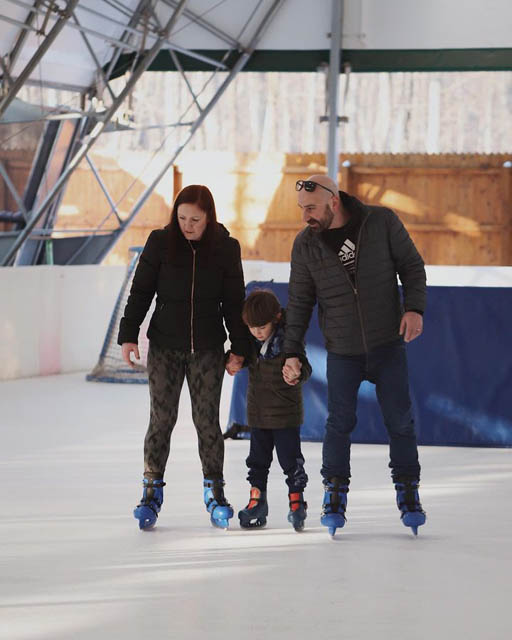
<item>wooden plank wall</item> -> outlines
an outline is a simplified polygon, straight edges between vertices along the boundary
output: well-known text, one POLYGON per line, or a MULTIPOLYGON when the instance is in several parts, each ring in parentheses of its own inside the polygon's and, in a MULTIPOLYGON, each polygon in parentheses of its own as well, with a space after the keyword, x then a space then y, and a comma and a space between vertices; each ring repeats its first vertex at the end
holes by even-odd
MULTIPOLYGON (((55 227, 55 235, 84 235, 84 233, 63 234, 61 230, 72 229, 93 230, 109 213, 110 207, 97 181, 86 163, 82 162, 73 173, 65 190, 55 227)), ((173 194, 181 190, 181 175, 177 167, 173 169, 173 186, 166 198, 155 192, 148 198, 144 207, 117 243, 106 259, 106 264, 126 264, 130 258, 130 247, 143 245, 152 229, 163 226, 168 222, 173 194)), ((125 218, 146 186, 130 173, 120 168, 116 161, 98 155, 93 157, 97 168, 115 203, 123 200, 118 210, 121 218, 125 218), (128 196, 121 198, 128 191, 128 196)), ((8 151, 0 155, 2 162, 19 193, 22 197, 31 167, 32 153, 17 151, 8 151)), ((0 209, 8 211, 17 211, 17 206, 13 197, 2 179, 0 177, 0 209)), ((111 230, 119 227, 115 216, 111 214, 102 229, 111 230)), ((0 222, 0 231, 7 231, 13 228, 12 224, 0 222)))
MULTIPOLYGON (((88 166, 83 161, 73 173, 65 192, 61 205, 55 229, 58 235, 59 230, 84 228, 93 229, 105 219, 102 229, 110 231, 119 227, 115 214, 110 214, 111 208, 100 186, 88 166)), ((128 262, 131 256, 129 248, 133 246, 143 246, 152 229, 162 227, 168 222, 170 211, 169 207, 173 194, 169 193, 165 197, 155 190, 150 196, 141 210, 106 258, 105 264, 123 264, 128 262)), ((121 168, 114 159, 98 155, 92 155, 95 165, 110 194, 113 201, 117 205, 120 218, 124 220, 128 215, 147 185, 131 173, 121 168)))
MULTIPOLYGON (((427 264, 466 265, 512 265, 512 167, 503 167, 512 155, 471 155, 341 154, 340 159, 340 186, 367 203, 388 206, 400 215, 427 264)), ((245 154, 236 154, 228 177, 220 178, 229 194, 224 199, 232 203, 226 223, 232 234, 241 241, 243 259, 288 262, 294 237, 302 227, 300 211, 296 205, 295 181, 314 173, 326 173, 325 156, 321 154, 280 154, 283 160, 275 165, 277 178, 267 190, 269 180, 259 173, 266 162, 255 161, 255 155, 265 161, 264 154, 251 154, 250 161, 244 162, 245 154)), ((56 228, 94 228, 109 211, 108 203, 89 169, 82 164, 72 176, 63 199, 56 228)), ((168 220, 172 198, 171 187, 164 197, 154 192, 131 226, 108 256, 106 263, 127 263, 130 246, 143 244, 151 229, 165 225, 168 220)), ((121 169, 115 160, 99 156, 94 159, 115 202, 135 180, 132 174, 121 169)), ((21 194, 30 169, 31 153, 10 150, 0 157, 21 194)), ((119 213, 124 217, 145 187, 141 182, 135 182, 119 213)), ((0 208, 16 211, 16 205, 4 182, 0 179, 0 208)), ((186 183, 197 181, 197 176, 188 176, 174 167, 174 194, 186 183)), ((105 228, 114 228, 116 219, 112 218, 105 228)))
MULTIPOLYGON (((512 265, 512 168, 502 166, 511 156, 495 155, 440 155, 434 156, 416 155, 353 154, 340 156, 340 187, 368 204, 388 206, 399 215, 411 234, 426 263, 452 265, 512 265)), ((302 227, 294 189, 295 181, 312 173, 325 173, 325 156, 319 155, 287 155, 280 185, 270 200, 267 218, 260 226, 259 235, 251 248, 245 247, 244 258, 287 262, 295 235, 302 227)))

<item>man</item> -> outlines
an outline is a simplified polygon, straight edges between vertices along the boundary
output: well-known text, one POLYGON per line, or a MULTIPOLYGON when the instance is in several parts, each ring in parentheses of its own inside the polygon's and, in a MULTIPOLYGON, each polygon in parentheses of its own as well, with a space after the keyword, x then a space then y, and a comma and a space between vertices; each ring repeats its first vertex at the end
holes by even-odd
POLYGON ((298 202, 306 227, 296 237, 292 252, 284 352, 288 355, 282 371, 285 381, 292 385, 300 374, 300 362, 297 355, 303 352, 305 335, 314 305, 318 301, 318 315, 327 350, 328 415, 323 446, 322 476, 325 488, 321 523, 329 528, 331 535, 344 524, 350 476, 350 435, 355 426, 358 388, 364 379, 374 384, 390 442, 390 466, 402 520, 415 534, 426 519, 418 495, 420 467, 408 385, 407 363, 404 343, 415 339, 422 333, 426 291, 426 279, 423 261, 402 223, 393 211, 383 207, 365 205, 354 197, 338 190, 337 184, 325 175, 313 175, 297 182, 298 202), (403 307, 400 299, 397 273, 403 286, 403 307))

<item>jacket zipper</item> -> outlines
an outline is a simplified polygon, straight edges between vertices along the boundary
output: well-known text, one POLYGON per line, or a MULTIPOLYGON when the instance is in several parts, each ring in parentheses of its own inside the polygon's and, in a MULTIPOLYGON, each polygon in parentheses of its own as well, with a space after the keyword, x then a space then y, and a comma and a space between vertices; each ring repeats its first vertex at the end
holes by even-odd
POLYGON ((193 255, 193 267, 192 274, 191 297, 191 317, 190 321, 191 339, 191 353, 194 354, 194 340, 193 331, 194 309, 194 298, 195 278, 196 256, 196 251, 190 241, 189 242, 193 255))
POLYGON ((345 266, 340 263, 340 265, 343 270, 354 293, 356 302, 362 335, 363 344, 365 353, 368 353, 368 348, 366 338, 364 325, 360 303, 360 300, 358 292, 358 287, 357 272, 360 242, 363 227, 368 217, 368 215, 362 220, 360 229, 359 229, 356 247, 355 257, 354 276, 355 286, 345 266))

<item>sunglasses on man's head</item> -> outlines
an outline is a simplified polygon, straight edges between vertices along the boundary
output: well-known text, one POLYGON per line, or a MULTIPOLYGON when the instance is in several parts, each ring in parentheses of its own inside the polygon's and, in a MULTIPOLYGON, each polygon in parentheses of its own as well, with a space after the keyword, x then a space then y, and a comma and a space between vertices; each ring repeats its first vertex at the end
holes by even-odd
POLYGON ((308 180, 297 180, 295 187, 297 192, 303 189, 308 192, 314 192, 317 186, 322 188, 326 190, 330 193, 336 198, 336 194, 330 189, 314 181, 308 180))

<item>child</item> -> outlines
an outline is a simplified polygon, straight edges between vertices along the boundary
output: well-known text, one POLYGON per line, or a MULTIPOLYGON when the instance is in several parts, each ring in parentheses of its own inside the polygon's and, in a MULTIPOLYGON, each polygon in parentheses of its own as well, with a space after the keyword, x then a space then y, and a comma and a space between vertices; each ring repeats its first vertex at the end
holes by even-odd
POLYGON ((253 337, 253 352, 248 362, 249 378, 247 397, 247 411, 248 425, 251 431, 249 457, 245 460, 249 470, 247 478, 251 485, 249 504, 238 515, 241 527, 246 528, 261 527, 265 525, 268 508, 266 497, 267 480, 274 447, 280 464, 287 479, 290 511, 287 518, 297 532, 304 528, 307 505, 303 498, 303 492, 308 480, 305 470, 300 440, 300 426, 303 420, 303 412, 301 383, 307 380, 311 374, 311 367, 305 356, 301 356, 302 367, 300 379, 292 386, 284 381, 282 371, 285 359, 282 349, 285 317, 279 301, 271 290, 254 290, 245 300, 242 316, 253 337))

